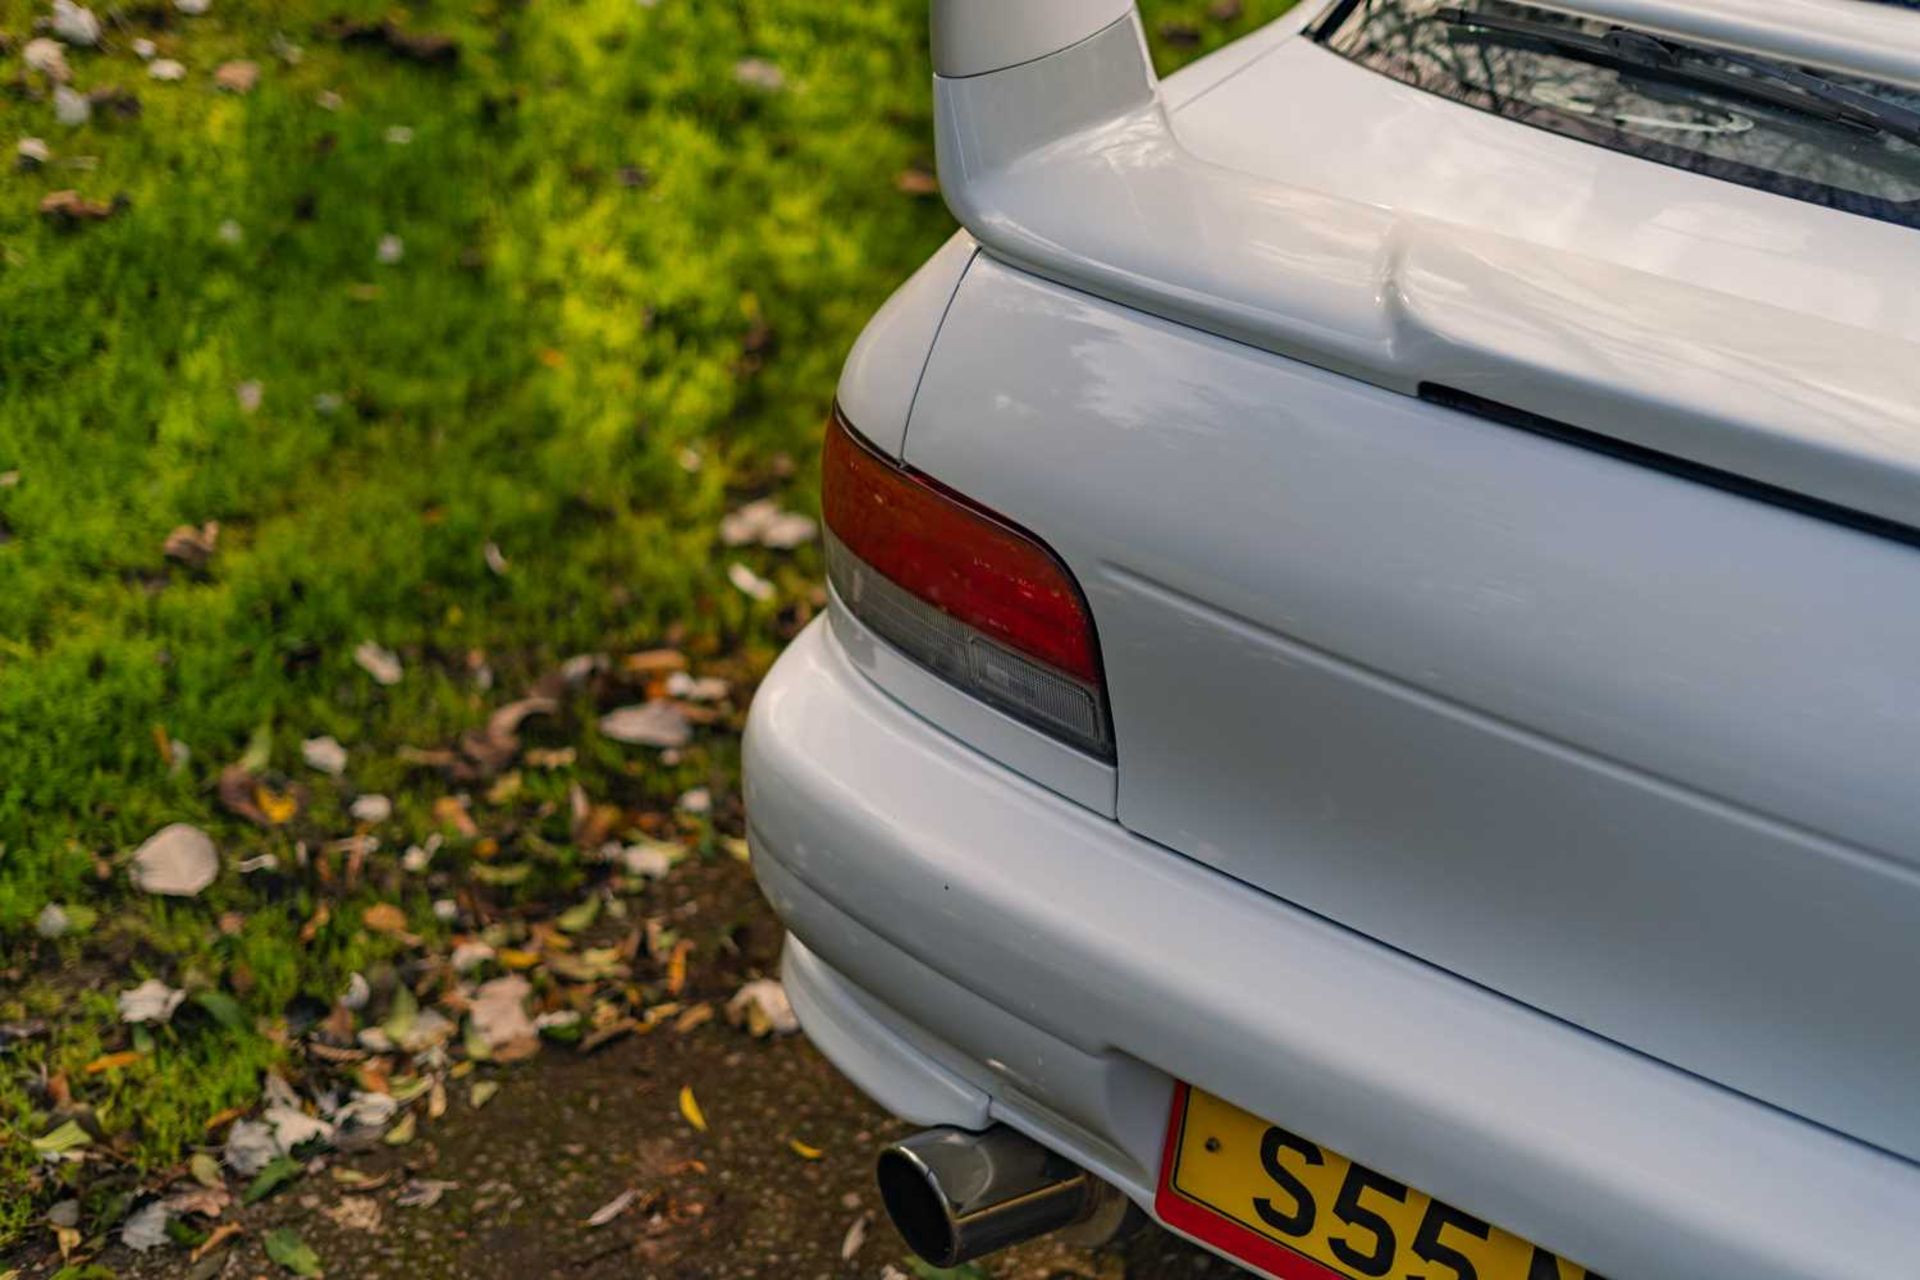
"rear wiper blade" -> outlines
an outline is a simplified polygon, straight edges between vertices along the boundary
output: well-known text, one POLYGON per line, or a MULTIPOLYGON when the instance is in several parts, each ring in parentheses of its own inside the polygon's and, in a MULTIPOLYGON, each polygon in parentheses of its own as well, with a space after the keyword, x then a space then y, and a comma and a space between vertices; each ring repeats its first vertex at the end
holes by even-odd
POLYGON ((1825 120, 1892 135, 1920 145, 1920 113, 1836 84, 1812 73, 1723 50, 1695 46, 1624 27, 1614 27, 1602 35, 1591 35, 1544 22, 1500 15, 1472 13, 1454 6, 1437 9, 1434 17, 1454 28, 1534 44, 1617 70, 1720 91, 1825 120), (1740 67, 1746 74, 1724 71, 1706 64, 1711 60, 1740 67))

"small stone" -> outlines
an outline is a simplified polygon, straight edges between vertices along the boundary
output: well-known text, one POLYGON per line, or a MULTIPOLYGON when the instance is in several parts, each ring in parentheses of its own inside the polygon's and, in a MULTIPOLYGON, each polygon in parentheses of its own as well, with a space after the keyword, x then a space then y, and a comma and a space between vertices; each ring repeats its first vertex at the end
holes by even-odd
POLYGON ((211 0, 174 0, 174 8, 180 13, 190 16, 200 16, 206 14, 211 6, 211 0))
POLYGON ((143 61, 151 61, 157 53, 157 45, 151 39, 140 37, 132 41, 131 48, 135 55, 143 61))
POLYGON ((177 60, 169 58, 159 58, 149 63, 148 72, 151 79, 163 82, 176 82, 182 80, 186 73, 184 65, 177 60))
POLYGON ((376 260, 385 265, 393 265, 399 263, 404 257, 404 243, 398 235, 389 233, 381 237, 376 250, 376 260))
POLYGON ((236 403, 243 413, 252 414, 260 408, 263 401, 264 387, 259 380, 247 380, 235 385, 236 403))
POLYGON ((16 145, 17 167, 23 171, 29 171, 37 169, 48 163, 52 157, 52 150, 45 141, 36 137, 25 137, 20 139, 16 145))
POLYGON ((244 241, 245 235, 244 230, 238 222, 228 218, 220 224, 216 232, 217 239, 221 242, 228 245, 239 245, 244 241))

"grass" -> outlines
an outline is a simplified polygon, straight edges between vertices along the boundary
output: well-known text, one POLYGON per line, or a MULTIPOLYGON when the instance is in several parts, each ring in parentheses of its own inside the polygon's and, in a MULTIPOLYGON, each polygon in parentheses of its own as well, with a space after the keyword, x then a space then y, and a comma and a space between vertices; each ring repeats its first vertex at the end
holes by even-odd
MULTIPOLYGON (((336 38, 336 23, 389 17, 369 0, 220 1, 196 19, 157 3, 101 9, 104 46, 68 53, 80 90, 118 84, 139 97, 137 119, 99 108, 88 125, 66 128, 19 56, 42 7, 0 0, 0 89, 11 129, 47 139, 55 159, 0 186, 0 475, 0 684, 0 1023, 47 1018, 52 1034, 0 1049, 0 1250, 82 1169, 40 1163, 30 1144, 55 1122, 46 1080, 61 1076, 124 1178, 87 1185, 96 1198, 177 1161, 214 1115, 252 1099, 299 997, 326 999, 393 948, 358 925, 362 904, 395 897, 427 933, 426 892, 399 879, 390 850, 427 835, 448 784, 397 753, 446 743, 566 656, 669 645, 750 682, 817 600, 815 554, 720 553, 718 519, 750 496, 810 509, 815 441, 845 351, 875 306, 952 228, 938 200, 901 192, 895 176, 931 163, 923 0, 571 0, 409 4, 403 27, 456 40, 457 65, 424 65, 336 38), (149 900, 129 889, 124 862, 139 841, 176 820, 200 825, 218 842, 228 871, 196 901, 149 900), (146 976, 237 998, 246 1018, 230 1026, 188 1007, 135 1064, 87 1075, 86 1064, 129 1043, 111 997, 146 976), (303 782, 312 796, 297 820, 264 830, 223 809, 214 784, 252 744, 267 776, 303 782), (376 790, 398 806, 380 866, 342 882, 323 845, 354 829, 345 804, 376 790), (43 196, 66 187, 125 206, 109 219, 61 229, 36 211, 43 196), (161 556, 170 529, 218 521, 217 553, 197 572, 161 556), (302 770, 299 742, 332 733, 352 754, 344 781, 302 770), (381 689, 351 659, 365 639, 400 652, 408 677, 381 689), (90 927, 49 943, 32 926, 49 902, 95 917, 90 927), (182 83, 152 81, 130 47, 142 36, 188 67, 182 83), (725 580, 736 557, 776 582, 776 599, 756 604, 725 580), (259 63, 251 94, 218 92, 211 71, 228 58, 259 63), (778 89, 738 72, 747 58, 779 69, 778 89), (240 860, 271 853, 281 872, 236 875, 240 860)), ((507 849, 539 864, 529 896, 579 881, 565 813, 571 784, 626 808, 666 810, 686 786, 711 785, 721 828, 737 820, 733 745, 719 734, 670 768, 593 736, 589 706, 559 722, 581 757, 498 806, 507 849)), ((1288 5, 1262 0, 1235 16, 1197 0, 1146 6, 1164 69, 1251 28, 1288 5)))

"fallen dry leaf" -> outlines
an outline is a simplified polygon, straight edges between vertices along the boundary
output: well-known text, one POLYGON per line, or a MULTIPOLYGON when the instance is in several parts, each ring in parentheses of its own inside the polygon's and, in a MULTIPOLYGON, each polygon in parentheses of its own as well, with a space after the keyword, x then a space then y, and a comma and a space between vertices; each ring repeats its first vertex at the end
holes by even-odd
POLYGON ((409 1143, 415 1138, 417 1127, 417 1113, 409 1111, 382 1137, 382 1142, 389 1146, 401 1146, 409 1143))
POLYGON ((678 707, 671 700, 655 699, 644 704, 619 708, 604 715, 599 722, 599 731, 604 736, 622 744, 670 748, 685 747, 691 738, 691 726, 678 707))
POLYGON ((728 566, 727 575, 730 582, 734 587, 755 601, 764 602, 771 600, 775 594, 775 587, 771 582, 761 577, 743 563, 735 561, 728 566))
POLYGON ((597 1228, 607 1225, 627 1210, 637 1198, 639 1193, 633 1187, 623 1191, 598 1209, 585 1220, 585 1225, 590 1228, 597 1228))
POLYGON ((136 1064, 145 1056, 139 1052, 130 1050, 103 1055, 86 1064, 83 1069, 83 1074, 94 1075, 136 1064))
POLYGON ((171 987, 157 979, 149 979, 136 987, 121 993, 117 1000, 121 1022, 130 1024, 153 1023, 167 1023, 185 996, 185 992, 171 987))
POLYGON ((841 1244, 840 1255, 843 1261, 851 1261, 865 1244, 869 1215, 863 1214, 850 1225, 841 1244))
POLYGON ((192 1250, 189 1259, 189 1263, 197 1263, 224 1245, 236 1236, 242 1233, 243 1229, 238 1223, 227 1222, 216 1227, 207 1238, 192 1250))
POLYGON ((622 660, 621 665, 628 674, 644 678, 667 675, 687 669, 687 659, 680 651, 672 649, 654 649, 627 654, 622 660))
POLYGON ((688 961, 693 948, 693 942, 683 939, 675 945, 669 958, 667 969, 666 988, 670 995, 678 996, 685 989, 688 973, 688 961))
POLYGON ((746 504, 725 516, 720 525, 721 542, 728 547, 759 545, 772 549, 788 550, 812 541, 817 535, 818 526, 811 517, 782 510, 773 499, 761 499, 746 504))
POLYGON ((823 1159, 825 1154, 823 1150, 812 1146, 797 1139, 790 1139, 788 1143, 789 1149, 796 1155, 803 1160, 811 1162, 823 1159))
POLYGON ((352 655, 354 662, 381 686, 391 686, 400 682, 404 674, 404 668, 398 655, 368 639, 357 645, 352 655))
POLYGON ((63 46, 58 41, 45 37, 38 37, 27 42, 22 51, 23 64, 30 70, 45 76, 50 82, 64 83, 72 77, 63 46))
POLYGON ((342 1229, 370 1233, 378 1233, 382 1225, 382 1211, 380 1201, 369 1195, 348 1195, 337 1204, 322 1211, 324 1215, 342 1229))
POLYGON ((263 825, 278 826, 286 824, 299 814, 301 803, 301 793, 294 790, 282 792, 264 783, 254 785, 251 801, 263 820, 263 825))
POLYGON ((100 221, 111 217, 116 211, 116 205, 104 203, 84 197, 74 190, 66 189, 50 193, 43 198, 38 207, 41 214, 57 224, 72 225, 85 221, 100 221))
POLYGON ((762 1038, 773 1035, 790 1035, 800 1030, 800 1025, 781 983, 774 979, 758 979, 745 984, 728 1003, 726 1010, 728 1021, 736 1026, 744 1026, 753 1036, 762 1038))
POLYGON ((51 28, 57 37, 71 46, 93 46, 98 44, 101 36, 101 25, 97 16, 88 8, 77 4, 72 0, 52 0, 51 28))
POLYGON ((393 807, 390 799, 385 795, 369 793, 357 797, 349 807, 350 816, 357 822, 370 826, 376 826, 385 822, 392 816, 393 807))
POLYGON ((256 86, 260 75, 258 64, 250 60, 238 59, 220 64, 215 70, 213 78, 217 86, 224 91, 241 95, 250 94, 256 86))
POLYGON ((330 734, 304 740, 301 745, 302 760, 310 767, 330 776, 339 776, 344 772, 348 762, 348 751, 330 734))
POLYGON ((163 556, 192 569, 205 569, 215 551, 220 530, 218 521, 208 521, 198 528, 190 525, 178 525, 167 537, 162 548, 163 556))
POLYGON ((451 829, 462 838, 478 837, 479 829, 469 814, 466 802, 457 796, 442 796, 432 804, 432 816, 437 824, 451 829))
POLYGON ((405 912, 395 904, 382 902, 367 907, 362 914, 362 923, 373 932, 396 936, 403 935, 407 932, 408 921, 405 912))
POLYGON ((918 197, 938 195, 940 189, 936 175, 926 169, 914 167, 899 171, 894 180, 895 189, 903 193, 918 197))
POLYGON ((133 858, 129 873, 136 888, 150 894, 186 897, 195 897, 214 881, 220 869, 219 856, 211 839, 202 830, 188 824, 178 823, 165 827, 140 846, 133 858))
POLYGON ((167 1227, 172 1215, 169 1203, 164 1200, 154 1200, 130 1215, 122 1225, 119 1235, 122 1244, 137 1253, 144 1253, 168 1243, 167 1227))
POLYGON ((691 1126, 703 1133, 708 1131, 708 1123, 691 1086, 683 1086, 679 1093, 678 1101, 680 1113, 691 1126))
POLYGON ((412 1179, 402 1186, 395 1196, 395 1205, 404 1208, 430 1208, 437 1204, 446 1191, 458 1188, 458 1182, 432 1179, 412 1179))
POLYGON ((469 1014, 475 1032, 496 1058, 504 1062, 526 1057, 538 1051, 539 1044, 538 1031, 525 1009, 525 1001, 531 993, 531 986, 524 977, 514 974, 483 983, 475 992, 469 1014))
POLYGON ((262 827, 278 825, 262 808, 255 797, 258 788, 255 776, 245 763, 235 763, 223 768, 217 783, 217 793, 222 806, 232 813, 262 827))

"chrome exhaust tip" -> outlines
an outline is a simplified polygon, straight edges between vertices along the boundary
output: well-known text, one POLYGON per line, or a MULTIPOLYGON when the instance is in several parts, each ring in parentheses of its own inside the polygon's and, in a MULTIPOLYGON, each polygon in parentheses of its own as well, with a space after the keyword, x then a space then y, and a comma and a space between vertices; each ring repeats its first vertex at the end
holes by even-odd
POLYGON ((930 1130, 885 1148, 878 1158, 877 1177, 883 1202, 897 1231, 916 1254, 936 1267, 953 1267, 1022 1242, 1072 1227, 1083 1244, 1098 1244, 1118 1237, 1144 1219, 1121 1192, 1015 1130, 1000 1125, 981 1134, 948 1128, 930 1130))

